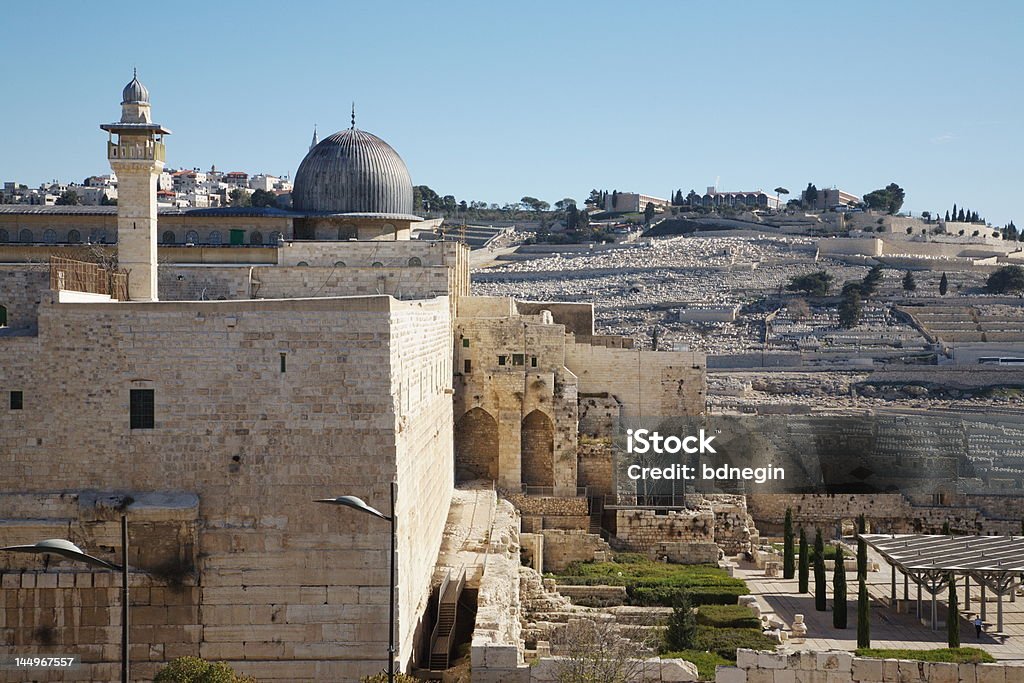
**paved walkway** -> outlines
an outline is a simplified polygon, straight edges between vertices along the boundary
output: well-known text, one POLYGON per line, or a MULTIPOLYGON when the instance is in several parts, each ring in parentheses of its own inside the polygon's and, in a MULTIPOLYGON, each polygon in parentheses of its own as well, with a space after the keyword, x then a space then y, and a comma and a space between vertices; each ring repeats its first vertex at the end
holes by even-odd
MULTIPOLYGON (((763 612, 772 611, 788 624, 792 623, 795 614, 803 614, 809 631, 805 643, 790 645, 791 649, 829 649, 852 650, 856 648, 857 600, 858 585, 855 572, 848 572, 848 628, 841 630, 832 626, 832 571, 827 572, 828 583, 827 588, 829 611, 819 613, 815 610, 813 593, 799 594, 797 579, 768 578, 750 563, 741 563, 735 575, 746 580, 752 594, 756 596, 763 612)), ((900 614, 888 605, 891 588, 890 567, 880 556, 872 552, 869 558, 879 563, 880 571, 868 573, 868 590, 872 599, 871 620, 871 643, 873 648, 930 649, 947 647, 945 626, 936 631, 930 630, 930 597, 923 591, 922 615, 925 625, 916 620, 916 585, 911 581, 909 587, 909 614, 900 614)), ((962 580, 957 587, 962 612, 960 629, 961 645, 984 648, 999 660, 1024 660, 1024 597, 1012 602, 1004 597, 1004 628, 1002 634, 986 632, 977 640, 972 623, 980 604, 980 589, 972 582, 970 613, 965 610, 962 580)), ((986 617, 986 631, 995 631, 996 604, 990 592, 986 617)), ((944 592, 937 595, 939 622, 944 622, 948 595, 944 592)), ((903 598, 903 576, 897 571, 897 598, 903 598)), ((813 571, 809 582, 813 591, 813 571)))

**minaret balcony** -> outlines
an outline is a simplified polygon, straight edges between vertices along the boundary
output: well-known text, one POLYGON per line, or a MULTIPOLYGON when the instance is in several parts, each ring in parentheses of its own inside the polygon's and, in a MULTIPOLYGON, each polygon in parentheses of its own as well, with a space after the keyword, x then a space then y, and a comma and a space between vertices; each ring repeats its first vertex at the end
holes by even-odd
POLYGON ((137 160, 165 162, 165 144, 150 140, 142 143, 130 142, 108 142, 108 160, 137 160))

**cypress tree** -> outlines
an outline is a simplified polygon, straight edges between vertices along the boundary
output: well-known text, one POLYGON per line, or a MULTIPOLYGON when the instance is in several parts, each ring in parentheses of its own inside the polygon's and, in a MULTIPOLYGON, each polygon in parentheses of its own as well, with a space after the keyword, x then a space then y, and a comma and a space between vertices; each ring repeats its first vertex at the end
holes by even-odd
POLYGON ((945 271, 940 278, 939 289, 940 296, 945 296, 948 290, 948 279, 945 271))
POLYGON ((858 539, 858 547, 857 564, 858 578, 865 579, 867 571, 867 543, 862 539, 858 539))
POLYGON ((958 215, 957 210, 957 206, 954 202, 952 213, 952 219, 953 221, 957 221, 957 217, 958 215))
POLYGON ((820 528, 817 528, 814 543, 814 569, 815 591, 815 609, 818 611, 827 611, 826 596, 826 582, 824 558, 824 545, 820 528))
POLYGON ((959 211, 958 216, 958 222, 965 222, 966 220, 966 215, 963 208, 962 207, 959 211))
POLYGON ((865 578, 862 576, 859 581, 858 602, 857 631, 857 648, 870 648, 870 607, 865 578))
POLYGON ((948 223, 949 221, 950 223, 950 212, 947 210, 945 213, 945 218, 944 222, 948 223))
POLYGON ((833 624, 836 629, 845 629, 847 626, 847 592, 845 568, 845 564, 841 545, 837 545, 836 548, 834 573, 833 580, 834 585, 833 624))
POLYGON ((951 649, 960 647, 959 621, 959 611, 957 591, 955 579, 955 575, 951 573, 949 577, 949 606, 947 618, 947 633, 948 645, 951 649))
POLYGON ((800 593, 807 593, 809 584, 809 570, 810 560, 808 543, 805 531, 802 526, 799 535, 799 558, 798 577, 799 585, 798 589, 800 593))
POLYGON ((795 572, 795 557, 793 521, 791 508, 787 508, 785 516, 784 529, 783 577, 785 579, 793 579, 795 572))

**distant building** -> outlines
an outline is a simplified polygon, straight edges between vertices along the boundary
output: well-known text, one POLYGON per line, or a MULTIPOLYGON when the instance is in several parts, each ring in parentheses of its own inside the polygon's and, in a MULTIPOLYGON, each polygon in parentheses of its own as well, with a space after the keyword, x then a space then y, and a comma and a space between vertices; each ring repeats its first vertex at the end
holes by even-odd
POLYGON ((756 209, 772 209, 777 210, 782 204, 777 196, 770 195, 759 189, 754 191, 719 191, 714 186, 709 186, 706 193, 700 199, 700 205, 706 208, 718 208, 722 207, 756 209))
POLYGON ((604 210, 627 213, 636 213, 643 212, 646 208, 648 204, 653 204, 657 210, 665 210, 670 204, 669 200, 637 193, 625 192, 618 192, 614 193, 609 193, 605 199, 604 210))
POLYGON ((860 204, 862 200, 859 196, 834 188, 827 189, 818 189, 816 199, 812 202, 808 202, 807 191, 805 190, 801 192, 801 202, 808 206, 808 208, 818 210, 826 210, 835 209, 841 207, 852 207, 860 204))
POLYGON ((248 187, 248 183, 249 177, 248 173, 239 171, 226 173, 221 179, 221 181, 232 187, 244 188, 248 187))

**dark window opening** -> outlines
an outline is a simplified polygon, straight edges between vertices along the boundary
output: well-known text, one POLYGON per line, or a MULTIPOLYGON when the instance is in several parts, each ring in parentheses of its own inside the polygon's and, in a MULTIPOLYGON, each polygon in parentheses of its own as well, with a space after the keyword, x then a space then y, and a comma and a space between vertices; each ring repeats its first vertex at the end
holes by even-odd
POLYGON ((287 354, 282 352, 280 355, 280 372, 285 374, 286 370, 286 362, 287 354))
POLYGON ((23 410, 23 391, 10 391, 10 410, 23 410))
POLYGON ((507 362, 507 358, 509 358, 505 355, 499 355, 498 358, 498 365, 501 366, 505 366, 507 362))
POLYGON ((537 361, 537 357, 535 356, 531 356, 531 367, 532 367, 536 368, 538 364, 537 361))
POLYGON ((154 390, 150 389, 132 389, 130 392, 130 429, 153 429, 155 425, 154 408, 154 390))
POLYGON ((463 338, 462 341, 462 346, 467 349, 470 345, 470 340, 467 338, 463 338))
POLYGON ((472 369, 471 360, 467 359, 465 360, 464 361, 464 372, 467 374, 471 373, 472 369))
POLYGON ((512 362, 514 366, 523 366, 525 363, 525 354, 512 354, 512 362))

